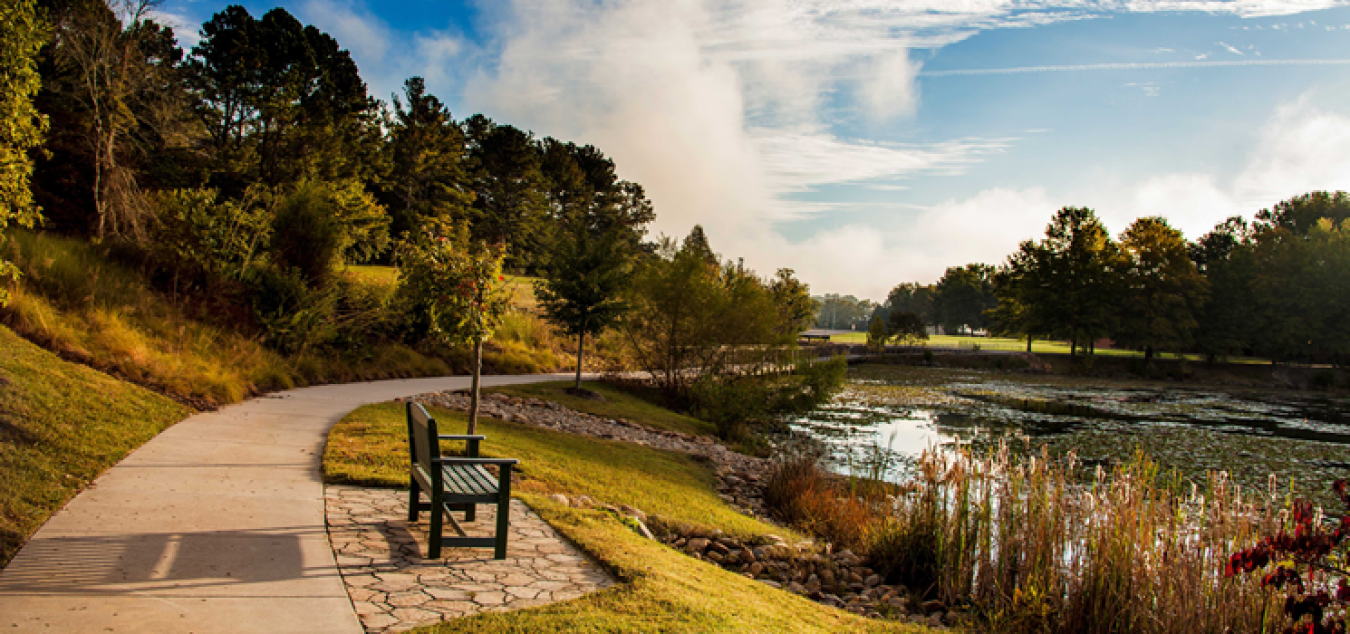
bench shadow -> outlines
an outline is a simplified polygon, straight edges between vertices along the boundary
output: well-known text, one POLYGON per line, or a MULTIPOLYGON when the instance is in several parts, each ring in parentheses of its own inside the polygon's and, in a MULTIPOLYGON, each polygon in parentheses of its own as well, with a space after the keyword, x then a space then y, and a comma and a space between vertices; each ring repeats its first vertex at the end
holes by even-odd
POLYGON ((263 530, 212 531, 102 536, 78 536, 37 539, 30 541, 0 574, 0 594, 128 592, 174 588, 186 589, 219 586, 242 586, 334 574, 330 567, 319 565, 307 570, 301 541, 324 538, 323 528, 299 527, 263 530))

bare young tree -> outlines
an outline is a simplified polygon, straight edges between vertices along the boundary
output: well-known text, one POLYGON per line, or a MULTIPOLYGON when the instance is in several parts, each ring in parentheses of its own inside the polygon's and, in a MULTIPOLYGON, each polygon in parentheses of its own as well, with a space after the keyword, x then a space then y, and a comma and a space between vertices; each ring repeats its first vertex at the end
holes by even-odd
POLYGON ((164 80, 161 76, 176 60, 161 60, 164 38, 169 31, 150 20, 150 13, 161 0, 112 0, 107 3, 87 0, 75 3, 56 20, 56 55, 69 71, 72 81, 69 87, 72 97, 84 110, 85 125, 81 131, 91 156, 93 171, 93 194, 96 216, 94 231, 97 237, 117 236, 135 240, 143 239, 152 210, 138 183, 136 171, 127 158, 136 148, 138 131, 144 128, 161 128, 170 117, 165 116, 166 109, 171 109, 166 92, 154 88, 164 80))

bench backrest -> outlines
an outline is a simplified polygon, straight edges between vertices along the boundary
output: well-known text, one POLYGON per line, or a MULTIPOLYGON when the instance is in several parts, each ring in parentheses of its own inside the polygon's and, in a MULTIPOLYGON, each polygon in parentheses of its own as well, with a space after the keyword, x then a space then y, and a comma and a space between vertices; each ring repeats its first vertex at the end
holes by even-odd
POLYGON ((430 416, 420 404, 412 402, 406 404, 409 445, 411 466, 414 473, 418 471, 417 467, 421 467, 424 474, 433 478, 439 473, 439 469, 434 469, 432 460, 440 457, 437 426, 435 419, 430 416))

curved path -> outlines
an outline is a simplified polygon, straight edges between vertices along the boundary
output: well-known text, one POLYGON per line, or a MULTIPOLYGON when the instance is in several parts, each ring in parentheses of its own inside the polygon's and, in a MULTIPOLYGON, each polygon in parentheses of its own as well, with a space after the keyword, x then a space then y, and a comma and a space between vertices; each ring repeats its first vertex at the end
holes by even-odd
MULTIPOLYGON (((363 632, 337 568, 326 532, 324 488, 319 470, 327 432, 338 419, 360 405, 427 392, 468 387, 469 377, 382 381, 306 388, 273 394, 190 417, 159 434, 108 471, 47 521, 0 574, 0 632, 323 632, 359 634, 363 632)), ((484 376, 484 387, 555 380, 571 375, 484 376)))

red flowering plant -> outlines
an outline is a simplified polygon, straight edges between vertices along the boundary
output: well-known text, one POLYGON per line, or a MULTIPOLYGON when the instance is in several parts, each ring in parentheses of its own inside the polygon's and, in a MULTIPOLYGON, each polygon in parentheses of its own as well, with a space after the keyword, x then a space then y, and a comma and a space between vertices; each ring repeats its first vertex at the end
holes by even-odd
POLYGON ((1347 634, 1346 612, 1350 604, 1350 565, 1346 564, 1350 555, 1350 501, 1350 488, 1344 479, 1334 483, 1334 491, 1348 510, 1336 523, 1325 521, 1321 509, 1304 500, 1296 500, 1291 506, 1285 527, 1275 534, 1264 538, 1254 546, 1230 555, 1224 571, 1227 576, 1255 572, 1273 564, 1273 569, 1263 575, 1262 585, 1284 593, 1285 597, 1283 608, 1288 624, 1283 631, 1289 634, 1347 634))
POLYGON ((502 245, 471 240, 467 225, 450 225, 435 223, 425 228, 420 238, 406 242, 400 252, 400 293, 405 295, 430 336, 449 345, 470 345, 473 349, 473 382, 468 433, 476 431, 478 393, 483 345, 500 325, 510 303, 501 266, 506 252, 502 245))

